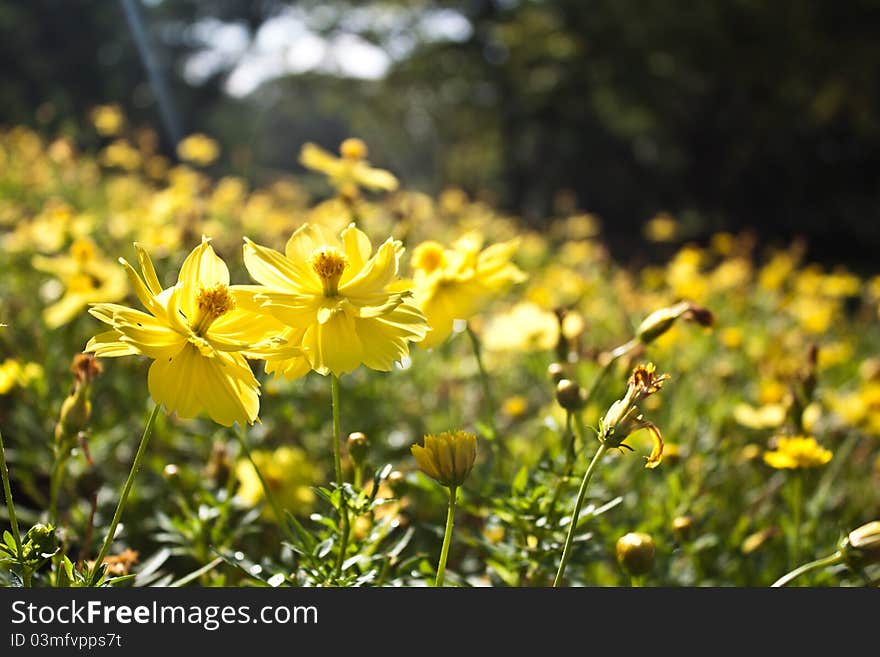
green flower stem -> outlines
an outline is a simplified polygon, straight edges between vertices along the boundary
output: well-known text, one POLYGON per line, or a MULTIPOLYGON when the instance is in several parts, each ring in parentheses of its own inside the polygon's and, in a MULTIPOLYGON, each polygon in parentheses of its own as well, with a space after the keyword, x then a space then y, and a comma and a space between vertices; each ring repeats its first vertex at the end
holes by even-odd
POLYGON ((341 461, 340 409, 339 404, 339 381, 335 374, 331 374, 331 404, 333 431, 334 465, 337 485, 340 495, 340 530, 341 536, 340 545, 335 568, 335 575, 338 579, 341 574, 350 532, 350 527, 341 461))
POLYGON ((794 489, 792 497, 793 499, 793 533, 791 549, 791 563, 796 565, 800 560, 801 529, 802 521, 803 475, 802 470, 797 470, 794 474, 794 478, 793 485, 794 489))
POLYGON ((601 443, 597 450, 584 475, 576 500, 574 509, 571 518, 559 566, 553 585, 553 587, 558 587, 561 583, 567 562, 569 558, 578 519, 588 485, 596 467, 609 447, 605 443, 601 443))
POLYGON ((843 558, 843 554, 839 551, 830 555, 802 565, 783 576, 776 581, 770 586, 774 588, 783 587, 796 578, 808 572, 822 568, 835 565, 842 562, 843 558))
POLYGON ((128 477, 124 485, 113 517, 104 542, 88 578, 89 585, 94 585, 96 577, 111 546, 124 508, 133 485, 136 474, 139 469, 152 433, 153 428, 161 406, 156 403, 148 419, 128 477))
POLYGON ((590 402, 597 391, 602 381, 617 360, 629 353, 638 346, 639 342, 636 338, 628 342, 621 345, 609 352, 608 359, 597 373, 585 395, 583 405, 585 406, 590 402))
POLYGON ((2 476, 2 481, 8 513, 10 522, 19 560, 24 568, 23 561, 23 551, 16 512, 14 506, 5 452, 5 448, 2 436, 2 432, 0 432, 0 476, 2 476))
POLYGON ((450 547, 454 522, 454 516, 456 501, 457 487, 449 486, 449 498, 447 518, 443 542, 435 580, 435 587, 442 587, 444 582, 446 564, 450 547))
POLYGON ((265 497, 271 508, 276 518, 279 527, 291 542, 296 542, 296 538, 291 531, 272 491, 256 462, 246 440, 245 434, 245 430, 242 426, 236 434, 242 451, 250 463, 259 480, 265 497))
POLYGON ((492 439, 497 438, 497 432, 495 423, 496 409, 494 398, 492 393, 490 380, 482 359, 482 347, 479 338, 468 323, 466 330, 470 340, 479 371, 481 384, 482 385, 486 407, 487 424, 492 432, 492 439))

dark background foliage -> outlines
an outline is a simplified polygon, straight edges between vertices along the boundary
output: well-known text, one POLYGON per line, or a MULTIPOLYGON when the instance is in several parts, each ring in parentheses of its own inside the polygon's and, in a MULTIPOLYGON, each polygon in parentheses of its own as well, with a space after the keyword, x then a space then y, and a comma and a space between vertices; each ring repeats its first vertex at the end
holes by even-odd
POLYGON ((394 171, 408 187, 433 193, 451 184, 485 196, 534 225, 573 206, 599 215, 613 251, 627 257, 635 252, 640 225, 657 212, 666 211, 681 219, 687 236, 699 240, 713 231, 749 228, 770 241, 806 236, 811 257, 869 269, 880 242, 878 207, 880 160, 880 42, 876 38, 880 4, 875 0, 648 2, 641 0, 475 0, 361 3, 336 1, 155 0, 145 1, 34 0, 0 5, 0 124, 21 123, 96 139, 86 128, 89 109, 100 103, 118 102, 134 123, 156 125, 169 155, 181 135, 201 130, 219 139, 224 153, 214 172, 242 174, 258 185, 297 168, 296 155, 307 139, 331 148, 349 134, 367 139, 373 161, 394 171), (347 35, 392 54, 382 76, 354 77, 320 68, 275 74, 247 93, 227 94, 230 74, 249 56, 266 21, 294 12, 312 34, 329 41, 347 35), (224 44, 220 26, 231 26, 246 37, 241 48, 216 59, 199 77, 186 74, 193 57, 224 44), (438 34, 428 14, 459 26, 456 34, 438 34), (139 51, 133 23, 142 27, 146 49, 139 51))

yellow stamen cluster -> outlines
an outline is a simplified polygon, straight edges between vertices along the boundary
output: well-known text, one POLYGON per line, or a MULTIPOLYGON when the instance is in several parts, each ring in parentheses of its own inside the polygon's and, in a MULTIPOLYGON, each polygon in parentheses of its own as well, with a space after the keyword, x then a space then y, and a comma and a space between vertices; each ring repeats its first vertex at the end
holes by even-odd
POLYGON ((97 250, 95 244, 90 239, 84 238, 80 238, 73 242, 70 247, 70 255, 78 262, 82 264, 94 260, 96 256, 97 250))
POLYGON ((218 318, 235 308, 235 302, 226 285, 220 284, 210 288, 201 288, 197 297, 198 312, 192 328, 200 335, 218 318))
POLYGON ((445 264, 445 251, 443 246, 437 242, 431 241, 427 241, 418 245, 413 252, 412 260, 412 264, 415 269, 421 270, 427 273, 431 273, 445 264))
POLYGON ((347 257, 332 247, 321 247, 313 252, 310 257, 309 261, 313 269, 321 279, 323 284, 325 296, 332 297, 338 295, 338 283, 348 263, 347 257))

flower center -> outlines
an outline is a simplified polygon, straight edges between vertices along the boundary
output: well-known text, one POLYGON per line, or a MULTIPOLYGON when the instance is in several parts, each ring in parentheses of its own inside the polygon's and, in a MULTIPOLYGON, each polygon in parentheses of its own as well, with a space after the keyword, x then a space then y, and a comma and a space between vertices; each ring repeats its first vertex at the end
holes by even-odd
POLYGON ((235 301, 225 284, 219 284, 211 288, 201 288, 197 297, 197 313, 193 325, 193 329, 198 335, 203 336, 205 332, 216 319, 235 308, 235 301))
POLYGON ((86 263, 95 259, 96 253, 96 246, 91 240, 84 238, 79 238, 71 244, 70 251, 71 256, 79 263, 82 264, 86 263))
POLYGON ((366 145, 361 139, 353 138, 349 138, 340 143, 340 153, 344 159, 357 161, 365 159, 368 151, 366 145))
POLYGON ((338 283, 344 271, 348 264, 347 258, 336 249, 332 247, 325 247, 314 250, 310 257, 309 261, 312 267, 321 279, 324 289, 325 296, 330 297, 338 296, 338 283))
POLYGON ((445 262, 445 255, 443 246, 437 242, 429 241, 417 246, 413 253, 412 264, 414 268, 430 273, 442 266, 445 262))

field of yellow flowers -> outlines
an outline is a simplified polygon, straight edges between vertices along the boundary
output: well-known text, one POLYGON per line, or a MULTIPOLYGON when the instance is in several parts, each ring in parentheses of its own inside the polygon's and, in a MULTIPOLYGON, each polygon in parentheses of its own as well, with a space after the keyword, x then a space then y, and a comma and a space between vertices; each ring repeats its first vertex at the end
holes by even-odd
POLYGON ((803 245, 771 249, 748 234, 719 233, 700 245, 681 238, 679 222, 662 213, 645 224, 644 236, 662 257, 638 267, 615 263, 603 242, 601 218, 564 206, 539 231, 454 188, 433 197, 407 188, 371 159, 367 144, 353 137, 332 150, 306 143, 298 155, 308 174, 252 189, 243 179, 208 175, 220 148, 200 133, 180 142, 177 164, 157 154, 155 133, 127 129, 118 109, 102 106, 92 114, 95 148, 17 126, 0 131, 0 423, 3 485, 0 583, 6 586, 866 586, 880 581, 880 276, 805 262, 803 245))

